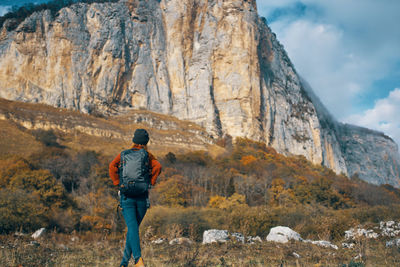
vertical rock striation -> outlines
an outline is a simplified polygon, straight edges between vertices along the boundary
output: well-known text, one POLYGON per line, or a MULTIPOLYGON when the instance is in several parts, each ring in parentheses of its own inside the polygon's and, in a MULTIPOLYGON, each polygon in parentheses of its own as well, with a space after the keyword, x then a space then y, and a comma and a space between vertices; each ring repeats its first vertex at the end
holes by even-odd
POLYGON ((358 173, 361 178, 374 183, 389 183, 399 187, 399 160, 396 143, 382 134, 338 123, 330 116, 309 87, 297 74, 285 51, 267 25, 265 19, 258 17, 255 0, 128 0, 115 3, 76 4, 61 10, 53 17, 49 10, 35 13, 29 17, 14 31, 7 31, 6 23, 0 31, 0 97, 15 100, 46 103, 55 106, 79 110, 83 112, 120 113, 128 109, 145 109, 160 113, 172 115, 180 119, 192 121, 204 127, 216 138, 228 134, 234 137, 245 137, 264 142, 284 154, 302 155, 316 164, 322 164, 336 171, 351 175, 358 173))

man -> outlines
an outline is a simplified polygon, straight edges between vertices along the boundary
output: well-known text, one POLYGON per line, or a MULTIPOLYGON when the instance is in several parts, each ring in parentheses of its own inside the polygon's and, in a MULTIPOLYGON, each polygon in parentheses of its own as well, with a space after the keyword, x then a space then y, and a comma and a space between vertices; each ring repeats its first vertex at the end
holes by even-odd
POLYGON ((131 148, 120 153, 109 165, 109 173, 114 185, 119 186, 120 200, 122 211, 128 229, 123 256, 120 267, 126 267, 131 257, 133 257, 135 262, 135 267, 145 267, 141 256, 141 252, 139 234, 139 226, 149 206, 148 191, 150 184, 154 186, 161 171, 161 165, 152 154, 147 151, 147 144, 149 140, 148 132, 144 129, 137 129, 132 140, 133 144, 131 148))

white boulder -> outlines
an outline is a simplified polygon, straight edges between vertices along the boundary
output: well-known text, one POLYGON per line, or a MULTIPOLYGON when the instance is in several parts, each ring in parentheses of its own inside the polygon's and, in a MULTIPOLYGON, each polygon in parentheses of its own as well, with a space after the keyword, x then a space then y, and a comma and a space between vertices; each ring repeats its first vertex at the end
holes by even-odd
POLYGON ((352 228, 346 231, 345 232, 345 238, 348 240, 352 240, 356 238, 363 237, 370 239, 374 239, 378 238, 379 234, 376 233, 372 230, 368 230, 361 228, 356 228, 358 229, 352 228))
POLYGON ((151 243, 156 244, 161 244, 165 242, 166 240, 162 238, 158 238, 158 239, 151 241, 151 243))
POLYGON ((251 244, 253 244, 257 242, 262 243, 262 241, 261 237, 257 236, 253 237, 252 236, 248 236, 247 238, 247 242, 251 244))
POLYGON ((328 248, 332 248, 337 250, 338 248, 339 247, 335 245, 328 241, 324 240, 317 240, 319 241, 311 240, 304 240, 305 243, 309 243, 323 247, 328 248))
POLYGON ((302 239, 299 233, 298 233, 294 231, 288 227, 280 226, 275 227, 271 228, 270 232, 266 238, 267 241, 270 241, 282 243, 286 243, 290 240, 301 241, 302 239))
POLYGON ((301 258, 301 257, 298 253, 294 252, 291 254, 296 258, 301 258))
POLYGON ((72 236, 70 240, 73 242, 75 242, 79 241, 79 237, 76 236, 72 236))
POLYGON ((388 222, 381 221, 380 224, 381 235, 383 236, 394 237, 400 235, 400 222, 396 224, 396 222, 394 221, 386 221, 388 222))
POLYGON ((396 239, 394 239, 386 242, 386 247, 391 247, 395 246, 400 247, 400 238, 396 239))
POLYGON ((40 243, 35 240, 31 241, 29 244, 29 246, 33 246, 36 247, 40 246, 40 243))
POLYGON ((338 247, 330 242, 329 241, 321 240, 313 241, 315 240, 303 240, 300 235, 300 234, 294 231, 288 227, 280 226, 276 226, 278 227, 271 228, 270 232, 265 240, 270 241, 282 243, 286 243, 290 240, 301 241, 307 243, 309 243, 323 247, 329 248, 338 249, 338 247))
POLYGON ((395 225, 395 222, 393 221, 387 221, 386 224, 387 227, 391 227, 395 225))
POLYGON ((193 244, 193 241, 188 238, 184 237, 180 237, 178 238, 173 239, 168 243, 171 245, 180 245, 184 244, 191 245, 193 244))
POLYGON ((344 243, 346 242, 342 243, 342 247, 345 248, 349 248, 350 249, 354 248, 355 244, 353 243, 344 243))
POLYGON ((41 228, 39 229, 32 234, 31 237, 35 239, 39 238, 39 237, 43 236, 43 233, 44 235, 46 229, 45 228, 41 228))
POLYGON ((203 244, 215 243, 222 242, 227 242, 229 239, 229 234, 227 230, 222 230, 212 229, 210 230, 206 230, 203 234, 203 244))

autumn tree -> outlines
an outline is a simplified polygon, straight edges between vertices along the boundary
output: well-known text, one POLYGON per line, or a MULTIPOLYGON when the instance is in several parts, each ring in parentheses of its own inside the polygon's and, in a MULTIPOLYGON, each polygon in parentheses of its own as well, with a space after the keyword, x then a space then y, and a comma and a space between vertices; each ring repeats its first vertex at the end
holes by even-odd
POLYGON ((247 207, 246 200, 245 196, 237 193, 234 193, 233 195, 229 197, 215 196, 211 197, 208 203, 209 207, 221 209, 226 210, 233 210, 237 208, 240 208, 247 207))
POLYGON ((175 175, 165 180, 161 181, 154 189, 155 202, 161 205, 174 206, 187 206, 190 200, 191 196, 191 186, 188 182, 183 176, 179 175, 175 175))
POLYGON ((281 205, 285 205, 296 202, 294 195, 293 190, 289 188, 285 188, 285 181, 279 178, 272 180, 271 186, 268 191, 269 191, 270 197, 270 203, 273 205, 277 205, 277 206, 281 205))
POLYGON ((4 189, 0 189, 0 233, 3 234, 20 229, 24 231, 32 231, 47 225, 48 217, 48 210, 41 201, 39 196, 19 189, 14 190, 4 189))

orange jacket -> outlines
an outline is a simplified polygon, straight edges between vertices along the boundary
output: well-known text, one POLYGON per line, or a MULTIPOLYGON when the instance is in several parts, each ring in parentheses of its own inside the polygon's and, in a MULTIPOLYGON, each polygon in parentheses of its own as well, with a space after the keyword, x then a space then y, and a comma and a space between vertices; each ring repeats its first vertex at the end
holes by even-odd
MULTIPOLYGON (((114 185, 118 186, 119 184, 119 176, 118 171, 120 163, 121 158, 121 154, 117 154, 119 155, 109 164, 109 173, 110 177, 112 180, 114 185)), ((155 185, 157 178, 161 172, 162 166, 150 152, 148 152, 149 155, 149 159, 152 172, 151 175, 151 185, 155 185)), ((146 146, 134 144, 131 149, 135 149, 133 148, 140 149, 145 148, 147 151, 146 146)))

